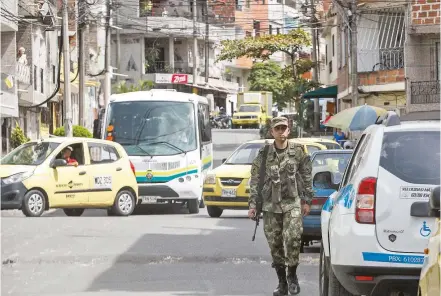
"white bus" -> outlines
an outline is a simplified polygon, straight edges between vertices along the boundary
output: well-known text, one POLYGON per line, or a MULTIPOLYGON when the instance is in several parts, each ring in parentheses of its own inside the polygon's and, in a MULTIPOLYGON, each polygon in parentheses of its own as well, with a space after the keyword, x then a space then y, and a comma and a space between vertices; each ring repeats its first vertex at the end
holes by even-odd
POLYGON ((120 143, 125 148, 136 171, 136 178, 139 185, 139 197, 142 204, 151 204, 177 201, 186 203, 190 213, 199 213, 199 207, 203 207, 202 196, 203 181, 207 172, 213 168, 213 152, 212 139, 209 116, 210 110, 207 98, 194 94, 178 92, 171 90, 150 90, 112 95, 104 115, 101 134, 102 138, 120 143))

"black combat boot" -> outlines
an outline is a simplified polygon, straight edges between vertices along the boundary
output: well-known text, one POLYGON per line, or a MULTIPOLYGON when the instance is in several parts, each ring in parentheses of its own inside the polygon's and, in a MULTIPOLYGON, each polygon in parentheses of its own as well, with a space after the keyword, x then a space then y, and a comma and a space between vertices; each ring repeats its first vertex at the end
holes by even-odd
POLYGON ((289 294, 292 295, 296 295, 300 293, 300 287, 296 273, 297 267, 298 266, 288 266, 288 274, 287 278, 288 282, 288 286, 289 294))
POLYGON ((288 285, 286 277, 286 267, 283 265, 274 265, 274 267, 276 271, 278 277, 279 283, 276 289, 274 290, 273 295, 274 296, 283 296, 288 295, 288 285))

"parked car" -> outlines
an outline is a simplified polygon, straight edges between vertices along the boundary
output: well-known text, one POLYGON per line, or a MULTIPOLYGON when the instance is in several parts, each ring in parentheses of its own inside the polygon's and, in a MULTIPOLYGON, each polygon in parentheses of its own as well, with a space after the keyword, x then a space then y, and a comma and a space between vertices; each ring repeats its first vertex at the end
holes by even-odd
MULTIPOLYGON (((203 197, 204 203, 207 207, 207 211, 210 217, 220 217, 225 209, 235 209, 239 210, 248 209, 248 200, 250 195, 249 190, 249 183, 251 171, 251 166, 254 159, 257 155, 260 148, 264 146, 266 141, 273 143, 274 139, 260 139, 247 142, 238 147, 228 158, 222 160, 222 164, 218 167, 208 173, 204 181, 203 190, 203 197)), ((305 152, 310 154, 319 150, 326 150, 326 147, 317 143, 302 142, 305 152)))
POLYGON ((390 295, 390 293, 405 293, 416 294, 421 270, 424 260, 423 250, 427 247, 429 235, 435 230, 435 217, 428 217, 427 208, 422 201, 428 202, 431 190, 440 184, 440 126, 439 121, 410 122, 400 123, 399 117, 393 112, 389 112, 386 116, 365 130, 355 148, 337 192, 331 195, 323 207, 321 216, 322 244, 320 259, 320 295, 390 295))
POLYGON ((425 202, 429 215, 429 216, 437 218, 436 227, 430 236, 428 246, 424 251, 425 255, 420 277, 418 293, 418 296, 437 296, 441 295, 441 247, 440 240, 441 230, 440 207, 440 185, 432 191, 429 202, 425 202))
POLYGON ((324 138, 308 137, 306 138, 296 138, 297 141, 301 141, 308 142, 318 143, 327 147, 327 149, 343 149, 337 142, 331 139, 324 138))
POLYGON ((20 209, 27 217, 38 217, 51 208, 62 208, 67 216, 81 216, 85 208, 101 208, 108 209, 108 215, 128 216, 132 214, 138 201, 138 188, 133 165, 124 149, 120 144, 110 141, 85 138, 75 138, 55 137, 26 143, 15 149, 1 159, 0 168, 1 190, 1 210, 20 209), (63 155, 66 149, 71 151, 69 164, 63 155))
POLYGON ((322 235, 321 230, 321 221, 320 219, 322 207, 330 195, 337 190, 333 184, 339 182, 350 159, 352 154, 352 150, 346 150, 338 149, 336 150, 323 150, 315 152, 311 155, 312 167, 313 187, 315 195, 311 208, 310 215, 303 217, 303 234, 302 241, 304 246, 308 246, 315 240, 320 240, 322 235), (313 177, 318 173, 328 171, 333 173, 322 181, 313 177), (333 174, 334 180, 330 179, 333 174))

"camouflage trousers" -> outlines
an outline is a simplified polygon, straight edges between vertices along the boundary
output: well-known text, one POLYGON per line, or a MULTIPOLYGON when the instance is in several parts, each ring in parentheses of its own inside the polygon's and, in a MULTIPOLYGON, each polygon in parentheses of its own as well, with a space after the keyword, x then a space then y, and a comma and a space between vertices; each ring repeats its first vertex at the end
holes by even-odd
POLYGON ((299 208, 295 208, 291 210, 283 213, 263 212, 263 224, 264 232, 270 248, 274 266, 275 265, 295 266, 299 264, 299 258, 301 246, 301 239, 303 231, 303 225, 301 212, 299 208))

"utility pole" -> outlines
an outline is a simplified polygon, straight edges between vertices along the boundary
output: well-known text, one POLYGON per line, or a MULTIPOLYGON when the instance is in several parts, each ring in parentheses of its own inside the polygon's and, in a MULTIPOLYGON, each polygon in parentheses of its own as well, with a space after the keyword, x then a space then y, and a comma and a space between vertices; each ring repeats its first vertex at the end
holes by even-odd
POLYGON ((62 6, 63 14, 63 46, 64 78, 64 100, 63 98, 64 106, 64 121, 65 137, 73 137, 72 120, 71 92, 70 81, 70 49, 69 45, 68 22, 68 7, 67 0, 63 0, 63 8, 62 6))
POLYGON ((209 7, 208 0, 206 0, 205 4, 205 32, 206 30, 205 39, 205 81, 208 85, 209 77, 209 29, 208 10, 209 7))
POLYGON ((357 17, 356 13, 357 9, 357 0, 352 0, 351 7, 351 15, 350 19, 351 29, 351 75, 352 97, 352 107, 358 106, 358 58, 357 35, 357 17))
POLYGON ((86 66, 84 50, 85 52, 84 28, 85 30, 85 17, 86 7, 87 3, 83 0, 78 0, 79 8, 79 16, 80 16, 78 25, 79 49, 79 63, 78 67, 79 75, 79 122, 80 126, 85 126, 84 117, 85 88, 85 70, 86 66))
MULTIPOLYGON (((314 0, 311 0, 312 14, 312 15, 311 19, 313 23, 312 26, 312 47, 313 45, 312 54, 312 59, 314 64, 313 75, 313 80, 314 82, 318 82, 318 70, 317 47, 317 40, 316 35, 317 37, 316 24, 317 20, 315 16, 316 12, 316 8, 315 5, 314 0)), ((320 128, 320 115, 319 98, 314 98, 314 130, 318 132, 320 128)))
MULTIPOLYGON (((120 50, 120 31, 118 28, 116 31, 116 68, 119 70, 117 71, 121 71, 121 66, 120 59, 121 55, 120 50)), ((116 8, 115 20, 116 24, 114 25, 118 26, 118 8, 116 8)), ((116 76, 116 79, 119 80, 119 76, 120 75, 116 76)), ((120 73, 122 72, 118 72, 120 73)), ((119 3, 118 4, 119 6, 119 3)))
POLYGON ((104 102, 105 108, 106 108, 110 100, 111 90, 111 75, 110 56, 111 58, 110 51, 111 34, 110 27, 110 21, 111 13, 110 0, 106 0, 106 18, 105 31, 106 35, 105 50, 105 74, 103 90, 104 98, 104 102))
POLYGON ((193 93, 197 93, 196 87, 197 67, 197 57, 198 53, 197 40, 197 30, 196 26, 197 18, 197 0, 193 0, 192 2, 192 6, 193 26, 193 93))

